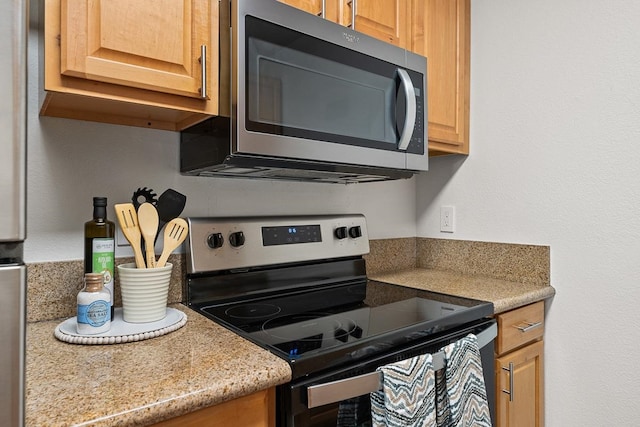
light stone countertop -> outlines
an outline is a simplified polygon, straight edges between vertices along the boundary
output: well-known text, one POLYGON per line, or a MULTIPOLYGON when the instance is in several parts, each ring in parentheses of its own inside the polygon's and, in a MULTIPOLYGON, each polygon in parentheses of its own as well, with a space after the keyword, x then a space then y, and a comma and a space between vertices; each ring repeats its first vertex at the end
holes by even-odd
POLYGON ((466 275, 459 273, 419 268, 412 268, 403 270, 370 275, 369 279, 457 296, 493 302, 494 306, 494 313, 500 313, 535 302, 553 297, 556 289, 548 285, 522 283, 484 277, 466 275))
POLYGON ((80 425, 103 426, 143 426, 181 415, 290 381, 291 372, 287 362, 251 343, 181 304, 170 305, 186 313, 189 320, 184 327, 167 335, 139 342, 110 345, 78 345, 61 342, 54 337, 54 329, 62 320, 27 323, 26 373, 26 426, 63 426, 80 425))

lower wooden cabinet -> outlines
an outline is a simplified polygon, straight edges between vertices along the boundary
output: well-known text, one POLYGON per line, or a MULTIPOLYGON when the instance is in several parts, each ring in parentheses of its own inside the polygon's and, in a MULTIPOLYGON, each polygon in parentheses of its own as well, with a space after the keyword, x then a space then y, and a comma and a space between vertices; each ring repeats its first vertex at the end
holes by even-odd
POLYGON ((154 427, 200 427, 204 426, 211 427, 275 427, 275 388, 261 391, 207 408, 201 409, 188 414, 155 424, 154 427))
POLYGON ((497 427, 538 427, 543 426, 543 341, 541 340, 496 359, 497 389, 497 418, 496 423, 497 427))
POLYGON ((495 373, 496 377, 496 427, 544 427, 544 421, 543 346, 544 323, 544 302, 540 301, 496 316, 498 321, 498 337, 496 343, 495 373))

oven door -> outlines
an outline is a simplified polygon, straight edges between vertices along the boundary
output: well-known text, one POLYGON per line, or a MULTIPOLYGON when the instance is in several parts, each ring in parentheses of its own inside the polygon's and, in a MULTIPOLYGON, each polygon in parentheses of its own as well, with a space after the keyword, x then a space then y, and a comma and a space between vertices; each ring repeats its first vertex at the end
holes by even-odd
POLYGON ((401 169, 427 170, 425 102, 426 63, 424 58, 288 6, 260 1, 233 1, 238 10, 231 16, 238 31, 233 39, 234 58, 232 114, 234 151, 239 153, 401 169))
POLYGON ((278 388, 278 425, 285 427, 323 427, 327 426, 354 427, 371 426, 370 392, 379 389, 379 377, 375 371, 377 367, 426 353, 435 354, 443 347, 471 333, 477 335, 482 361, 483 372, 491 416, 495 421, 494 376, 494 340, 498 331, 494 319, 488 319, 476 325, 464 327, 441 336, 380 354, 352 366, 296 381, 278 388))

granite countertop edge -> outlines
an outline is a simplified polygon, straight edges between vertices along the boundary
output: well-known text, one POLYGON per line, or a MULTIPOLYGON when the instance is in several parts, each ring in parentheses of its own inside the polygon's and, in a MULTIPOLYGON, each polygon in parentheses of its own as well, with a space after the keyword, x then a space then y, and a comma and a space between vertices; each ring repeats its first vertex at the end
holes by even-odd
POLYGON ((555 288, 547 284, 523 283, 485 277, 465 275, 460 273, 420 268, 409 269, 380 273, 370 276, 369 279, 424 290, 443 293, 462 297, 492 302, 494 306, 494 314, 498 314, 539 301, 552 298, 555 294, 555 288))

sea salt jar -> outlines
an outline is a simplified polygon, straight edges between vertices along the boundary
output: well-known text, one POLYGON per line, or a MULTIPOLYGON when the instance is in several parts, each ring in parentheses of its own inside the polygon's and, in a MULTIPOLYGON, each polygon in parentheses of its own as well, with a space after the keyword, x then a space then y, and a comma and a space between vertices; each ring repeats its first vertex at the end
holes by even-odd
POLYGON ((111 298, 111 293, 104 286, 104 275, 101 273, 86 273, 84 279, 85 285, 83 289, 77 296, 77 333, 85 335, 91 335, 98 334, 109 331, 111 324, 110 308, 111 298))

